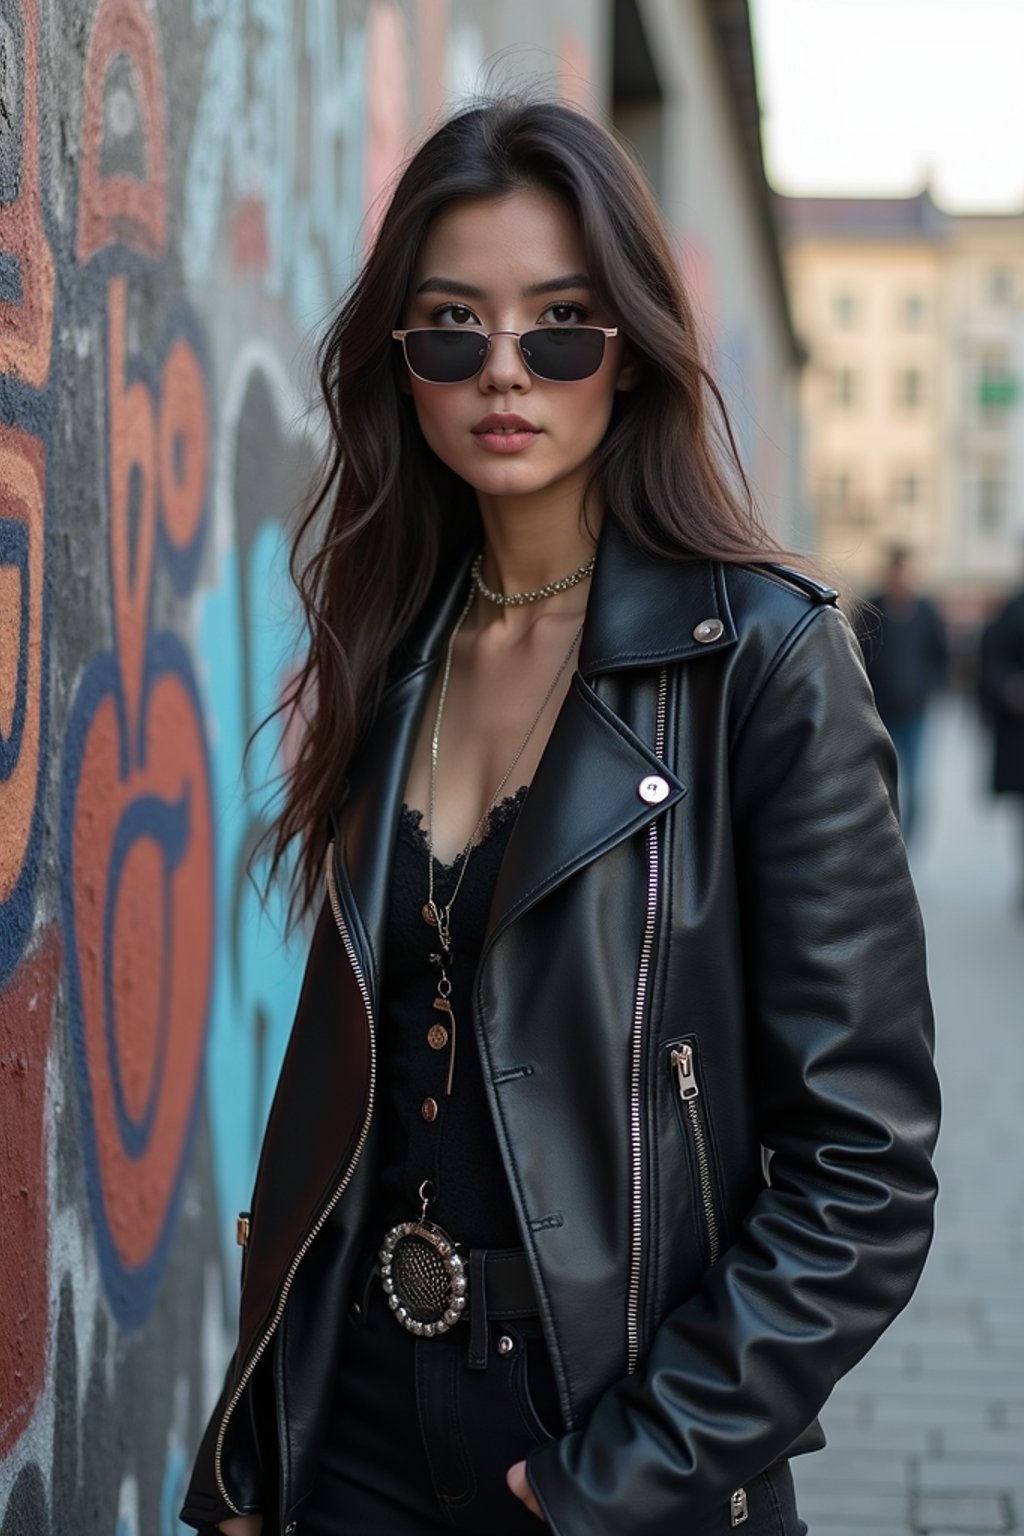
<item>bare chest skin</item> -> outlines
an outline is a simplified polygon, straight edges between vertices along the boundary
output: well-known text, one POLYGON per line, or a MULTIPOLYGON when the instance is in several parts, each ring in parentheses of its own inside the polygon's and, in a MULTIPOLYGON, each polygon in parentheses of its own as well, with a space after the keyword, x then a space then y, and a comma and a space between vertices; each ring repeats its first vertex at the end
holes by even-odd
MULTIPOLYGON (((433 838, 435 857, 448 864, 458 858, 524 739, 582 621, 582 608, 573 611, 539 616, 526 627, 491 622, 482 630, 470 630, 471 619, 457 638, 440 736, 433 838)), ((501 795, 501 799, 531 781, 572 678, 578 655, 578 645, 501 795)), ((426 827, 430 788, 430 745, 441 682, 439 667, 415 747, 405 795, 406 803, 421 810, 426 827)))

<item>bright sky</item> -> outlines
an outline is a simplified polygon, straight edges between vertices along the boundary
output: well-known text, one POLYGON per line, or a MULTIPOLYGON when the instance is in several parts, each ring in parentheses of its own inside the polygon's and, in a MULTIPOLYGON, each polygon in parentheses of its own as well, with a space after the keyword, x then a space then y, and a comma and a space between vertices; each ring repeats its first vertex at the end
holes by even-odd
POLYGON ((937 202, 953 211, 1024 209, 1024 0, 750 0, 763 118, 765 157, 769 181, 782 192, 809 195, 897 195, 917 191, 930 174, 937 202))

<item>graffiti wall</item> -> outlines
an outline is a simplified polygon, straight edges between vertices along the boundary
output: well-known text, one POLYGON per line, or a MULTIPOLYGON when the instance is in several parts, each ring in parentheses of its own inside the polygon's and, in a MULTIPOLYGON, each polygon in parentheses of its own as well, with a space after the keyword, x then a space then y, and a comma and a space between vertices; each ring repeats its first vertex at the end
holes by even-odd
POLYGON ((164 1536, 173 1531, 191 1453, 217 1392, 232 1337, 237 1276, 233 1213, 244 1205, 301 975, 303 937, 283 943, 280 903, 262 909, 244 869, 268 811, 268 785, 280 765, 269 730, 243 763, 243 744, 288 684, 294 619, 284 567, 287 527, 319 452, 305 383, 312 342, 376 228, 391 177, 417 132, 462 92, 479 86, 496 51, 503 71, 540 70, 576 99, 596 96, 588 60, 601 8, 581 1, 520 6, 516 24, 535 52, 514 49, 505 7, 457 0, 3 0, 0 28, 0 1536, 164 1536))

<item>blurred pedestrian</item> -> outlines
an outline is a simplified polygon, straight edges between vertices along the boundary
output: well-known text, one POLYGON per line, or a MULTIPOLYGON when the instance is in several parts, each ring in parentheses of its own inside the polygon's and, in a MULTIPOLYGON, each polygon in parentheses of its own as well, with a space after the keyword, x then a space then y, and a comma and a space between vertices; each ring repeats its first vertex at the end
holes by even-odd
POLYGON ((1021 813, 1021 903, 1024 907, 1024 592, 1023 588, 1010 597, 983 632, 980 643, 979 678, 982 706, 991 726, 993 737, 992 790, 997 795, 1011 795, 1017 797, 1021 813))
POLYGON ((889 553, 883 589, 871 597, 859 625, 861 644, 879 713, 893 741, 898 756, 900 818, 905 838, 909 843, 919 819, 921 758, 927 708, 933 695, 947 685, 949 674, 949 646, 944 624, 934 601, 917 589, 910 551, 896 546, 889 553))

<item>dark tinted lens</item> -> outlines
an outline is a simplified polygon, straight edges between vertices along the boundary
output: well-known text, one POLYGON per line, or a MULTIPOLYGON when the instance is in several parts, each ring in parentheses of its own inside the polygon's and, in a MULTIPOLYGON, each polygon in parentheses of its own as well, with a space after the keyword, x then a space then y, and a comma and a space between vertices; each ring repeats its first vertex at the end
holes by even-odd
POLYGON ((539 376, 552 381, 577 381, 590 376, 600 368, 604 352, 605 337, 601 329, 582 327, 550 327, 525 333, 520 341, 528 366, 539 376))
POLYGON ((410 331, 406 336, 405 343, 407 360, 414 373, 431 382, 445 383, 462 381, 474 376, 480 367, 488 345, 486 338, 477 332, 431 329, 410 331))

